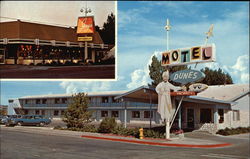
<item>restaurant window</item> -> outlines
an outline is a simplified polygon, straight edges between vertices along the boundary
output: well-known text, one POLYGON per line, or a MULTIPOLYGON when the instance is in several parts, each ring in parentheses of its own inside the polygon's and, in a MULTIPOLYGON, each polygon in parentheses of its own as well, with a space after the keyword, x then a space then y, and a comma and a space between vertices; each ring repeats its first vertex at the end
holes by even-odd
POLYGON ((212 121, 211 113, 211 109, 200 109, 200 123, 211 123, 212 121))
POLYGON ((140 111, 132 111, 132 118, 140 118, 140 111))
POLYGON ((55 104, 59 104, 60 99, 58 98, 55 99, 55 104))
POLYGON ((40 99, 36 99, 36 104, 40 104, 40 99))
POLYGON ((35 54, 33 45, 20 45, 19 52, 19 56, 22 57, 24 58, 22 59, 33 59, 34 54, 35 54))
POLYGON ((114 117, 119 117, 119 112, 117 111, 112 111, 112 112, 111 116, 114 117))
POLYGON ((42 104, 46 104, 47 103, 47 99, 42 99, 42 104))
POLYGON ((108 103, 108 97, 102 97, 102 103, 108 103))
POLYGON ((37 109, 35 112, 36 115, 39 115, 40 113, 39 109, 38 111, 37 109))
POLYGON ((67 102, 67 98, 62 98, 62 103, 66 104, 65 103, 67 102))
POLYGON ((239 110, 233 110, 233 121, 239 121, 240 119, 240 114, 239 110))
POLYGON ((58 110, 54 110, 54 116, 58 116, 59 112, 58 110))
MULTIPOLYGON (((144 118, 150 118, 150 111, 144 111, 144 118)), ((151 119, 153 116, 153 112, 151 110, 151 119)))
POLYGON ((218 109, 219 121, 219 123, 223 123, 224 121, 224 110, 222 109, 218 109))
POLYGON ((108 117, 108 111, 101 111, 101 117, 108 117))

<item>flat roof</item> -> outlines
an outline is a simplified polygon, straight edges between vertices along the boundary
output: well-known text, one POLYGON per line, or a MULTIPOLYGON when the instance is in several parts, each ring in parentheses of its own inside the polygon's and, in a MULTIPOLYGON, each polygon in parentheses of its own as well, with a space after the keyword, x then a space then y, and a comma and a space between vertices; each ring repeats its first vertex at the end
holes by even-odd
MULTIPOLYGON (((46 95, 42 95, 26 96, 18 98, 19 99, 29 99, 44 98, 65 98, 72 97, 73 94, 50 94, 46 95)), ((107 92, 91 92, 86 94, 90 97, 99 96, 117 96, 122 94, 128 91, 109 91, 107 92)))

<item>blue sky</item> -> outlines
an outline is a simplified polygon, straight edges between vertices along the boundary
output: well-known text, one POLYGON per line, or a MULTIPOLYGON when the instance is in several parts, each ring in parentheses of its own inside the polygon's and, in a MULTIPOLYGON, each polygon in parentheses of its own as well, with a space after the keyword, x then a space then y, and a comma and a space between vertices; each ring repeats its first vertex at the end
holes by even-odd
MULTIPOLYGON (((202 2, 160 1, 131 1, 127 2, 121 0, 118 4, 118 40, 117 52, 118 64, 118 81, 107 81, 95 82, 55 81, 51 82, 47 81, 40 82, 28 81, 1 81, 1 104, 7 104, 8 98, 15 98, 27 95, 50 94, 57 94, 70 93, 82 91, 86 92, 120 90, 129 90, 151 82, 148 73, 148 66, 151 62, 151 57, 155 55, 160 58, 160 53, 166 50, 166 31, 164 27, 166 24, 166 19, 169 18, 172 27, 170 31, 170 49, 182 48, 200 45, 204 44, 205 38, 205 34, 208 30, 210 25, 214 23, 214 36, 209 39, 208 43, 215 43, 216 47, 216 62, 213 63, 199 64, 198 69, 204 68, 206 66, 215 69, 222 68, 224 72, 230 73, 233 78, 234 83, 249 83, 249 2, 212 2, 206 1, 202 2)), ((76 25, 73 23, 63 22, 62 20, 58 21, 52 15, 45 17, 48 19, 39 19, 41 20, 52 21, 56 23, 71 25, 76 25)), ((61 10, 63 11, 64 8, 62 4, 61 10)), ((75 18, 75 14, 70 15, 75 18)), ((70 2, 59 2, 62 3, 68 3, 70 2)), ((65 11, 69 8, 65 7, 65 11)))

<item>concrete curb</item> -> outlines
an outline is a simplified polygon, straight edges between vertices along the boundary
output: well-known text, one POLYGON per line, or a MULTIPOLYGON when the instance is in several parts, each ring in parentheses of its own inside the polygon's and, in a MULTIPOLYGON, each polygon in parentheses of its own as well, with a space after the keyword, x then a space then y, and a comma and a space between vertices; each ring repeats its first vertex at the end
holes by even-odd
POLYGON ((202 145, 198 145, 184 144, 180 144, 166 143, 156 142, 152 142, 140 140, 135 140, 123 139, 115 138, 101 137, 85 135, 82 135, 81 137, 90 139, 94 139, 105 140, 121 142, 133 143, 140 144, 148 145, 159 146, 174 147, 191 148, 215 148, 224 147, 232 145, 233 144, 227 143, 218 144, 202 145))

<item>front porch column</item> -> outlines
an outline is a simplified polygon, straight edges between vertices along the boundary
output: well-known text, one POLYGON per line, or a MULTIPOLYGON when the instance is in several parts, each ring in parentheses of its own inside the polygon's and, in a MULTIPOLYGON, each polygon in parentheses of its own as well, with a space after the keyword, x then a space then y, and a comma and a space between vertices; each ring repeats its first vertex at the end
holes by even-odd
POLYGON ((92 60, 94 64, 95 62, 95 50, 93 48, 91 51, 92 55, 92 60))
POLYGON ((219 119, 218 108, 216 106, 214 109, 214 124, 218 124, 219 123, 219 119))
POLYGON ((179 115, 178 126, 179 124, 179 129, 183 129, 181 127, 181 108, 179 108, 178 117, 179 115))
POLYGON ((128 103, 124 101, 125 106, 124 104, 125 107, 124 112, 124 127, 127 128, 127 104, 125 103, 128 103))

